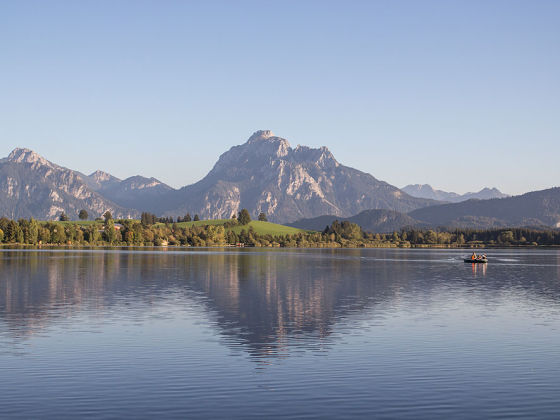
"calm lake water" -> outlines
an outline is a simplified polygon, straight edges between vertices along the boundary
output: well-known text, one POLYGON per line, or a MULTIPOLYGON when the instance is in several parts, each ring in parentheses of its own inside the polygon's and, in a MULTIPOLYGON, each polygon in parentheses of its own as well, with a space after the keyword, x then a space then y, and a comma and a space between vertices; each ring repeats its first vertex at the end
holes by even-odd
POLYGON ((560 419, 560 251, 539 250, 491 250, 489 266, 465 264, 461 259, 468 251, 422 250, 249 250, 6 250, 0 251, 0 418, 194 418, 543 418, 560 419))

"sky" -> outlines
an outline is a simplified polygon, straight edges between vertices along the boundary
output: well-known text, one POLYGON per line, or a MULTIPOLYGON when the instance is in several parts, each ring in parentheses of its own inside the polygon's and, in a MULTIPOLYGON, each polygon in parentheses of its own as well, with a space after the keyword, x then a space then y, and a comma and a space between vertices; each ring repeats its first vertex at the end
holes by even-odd
POLYGON ((101 169, 121 178, 136 175, 153 176, 177 188, 198 181, 210 170, 220 155, 234 145, 244 143, 254 131, 268 128, 294 145, 327 146, 340 163, 365 171, 398 187, 413 183, 428 183, 437 188, 462 193, 488 186, 513 194, 560 185, 560 1, 253 1, 0 1, 0 156, 7 156, 14 147, 29 147, 53 162, 86 173, 101 169))

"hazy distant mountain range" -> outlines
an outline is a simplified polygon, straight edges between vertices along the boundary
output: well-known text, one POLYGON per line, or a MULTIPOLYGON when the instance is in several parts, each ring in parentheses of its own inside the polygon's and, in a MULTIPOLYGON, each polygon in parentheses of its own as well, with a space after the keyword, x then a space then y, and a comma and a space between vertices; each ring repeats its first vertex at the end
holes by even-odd
POLYGON ((560 228, 560 187, 527 193, 522 195, 498 199, 480 200, 470 200, 458 203, 439 205, 413 211, 407 214, 412 218, 420 220, 433 226, 462 227, 476 228, 482 227, 530 226, 553 227, 560 228))
POLYGON ((62 211, 75 220, 80 209, 86 209, 91 217, 98 217, 108 210, 117 218, 138 217, 143 210, 167 216, 199 215, 203 219, 229 218, 243 208, 247 208, 254 216, 263 211, 271 221, 312 229, 322 229, 334 219, 348 219, 361 225, 364 229, 379 232, 397 230, 403 227, 456 226, 478 227, 517 226, 560 226, 560 189, 556 188, 508 198, 498 190, 486 188, 479 192, 461 196, 433 189, 429 186, 407 186, 404 191, 361 171, 340 164, 326 147, 315 149, 304 146, 291 147, 287 140, 274 135, 269 131, 257 131, 244 143, 222 154, 210 172, 199 182, 176 190, 154 178, 135 176, 122 180, 100 170, 88 175, 53 164, 29 149, 17 148, 6 158, 0 160, 0 214, 12 218, 57 219, 62 211), (442 201, 463 201, 455 204, 442 204, 442 201))
POLYGON ((414 197, 430 199, 455 203, 472 199, 481 199, 504 198, 508 196, 508 195, 501 192, 496 188, 484 188, 478 192, 469 192, 461 195, 453 192, 448 192, 434 189, 434 188, 427 184, 411 184, 402 188, 403 191, 414 197))
POLYGON ((458 203, 434 205, 415 210, 405 214, 393 211, 379 210, 364 211, 352 217, 342 218, 335 216, 323 216, 301 220, 288 224, 295 227, 314 230, 322 230, 328 224, 335 220, 348 220, 358 224, 364 229, 374 232, 385 233, 399 230, 403 228, 453 228, 457 227, 479 229, 511 227, 550 228, 560 228, 560 188, 552 188, 545 190, 527 193, 522 195, 498 199, 480 200, 470 200, 458 203))

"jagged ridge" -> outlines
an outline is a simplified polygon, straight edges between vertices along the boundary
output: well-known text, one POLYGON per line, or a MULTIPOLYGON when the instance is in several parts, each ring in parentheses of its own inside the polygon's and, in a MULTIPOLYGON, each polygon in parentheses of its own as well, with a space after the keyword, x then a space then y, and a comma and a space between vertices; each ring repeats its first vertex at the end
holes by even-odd
POLYGON ((108 210, 117 217, 136 217, 138 212, 124 208, 105 198, 90 188, 79 173, 54 164, 29 149, 17 148, 5 159, 0 162, 0 214, 13 218, 27 218, 32 217, 45 220, 57 218, 64 211, 70 218, 77 218, 78 210, 85 209, 93 216, 99 216, 108 210))
POLYGON ((270 220, 281 223, 324 214, 332 214, 338 216, 350 216, 364 210, 373 208, 397 210, 404 212, 432 204, 430 200, 414 198, 385 182, 378 180, 371 175, 340 164, 326 147, 315 149, 303 146, 291 147, 287 140, 276 136, 269 130, 255 132, 245 144, 233 147, 221 156, 213 168, 203 180, 179 190, 177 206, 167 213, 172 215, 188 212, 197 213, 206 218, 228 218, 242 208, 250 209, 253 214, 264 212, 270 220))

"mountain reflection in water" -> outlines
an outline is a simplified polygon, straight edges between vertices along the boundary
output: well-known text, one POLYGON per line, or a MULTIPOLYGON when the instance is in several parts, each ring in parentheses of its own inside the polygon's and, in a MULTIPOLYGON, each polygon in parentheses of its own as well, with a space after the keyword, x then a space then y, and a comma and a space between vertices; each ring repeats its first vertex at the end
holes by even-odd
POLYGON ((136 250, 0 250, 0 418, 148 418, 269 419, 470 418, 560 418, 560 358, 560 252, 552 250, 491 250, 487 267, 464 263, 465 250, 345 249, 334 250, 256 249, 144 249, 136 250))
POLYGON ((460 289, 476 300, 489 301, 510 290, 522 291, 549 304, 558 305, 560 294, 558 281, 560 267, 556 269, 556 280, 538 273, 544 269, 537 264, 523 264, 523 256, 511 261, 495 257, 493 265, 462 264, 460 252, 438 251, 368 250, 278 250, 168 251, 138 250, 5 250, 0 253, 0 322, 6 325, 0 332, 17 342, 52 325, 67 322, 82 311, 101 318, 120 317, 141 320, 160 306, 174 302, 174 309, 191 304, 202 305, 224 340, 233 349, 242 348, 256 359, 290 355, 290 349, 325 350, 333 339, 333 326, 342 320, 350 330, 362 318, 389 317, 393 305, 413 297, 416 304, 428 307, 437 295, 453 289, 460 289), (492 276, 493 268, 508 268, 508 276, 492 276), (533 273, 528 282, 527 272, 533 273))

